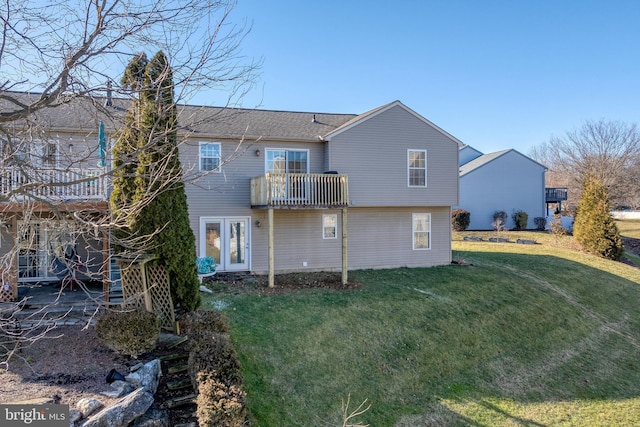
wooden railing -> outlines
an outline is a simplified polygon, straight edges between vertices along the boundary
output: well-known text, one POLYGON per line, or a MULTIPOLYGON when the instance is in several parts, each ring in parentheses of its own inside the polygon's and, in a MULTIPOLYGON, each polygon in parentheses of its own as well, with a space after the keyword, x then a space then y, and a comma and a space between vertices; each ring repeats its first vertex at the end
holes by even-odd
POLYGON ((568 192, 567 188, 545 188, 545 198, 546 202, 554 202, 567 200, 568 192))
POLYGON ((300 208, 334 208, 345 207, 349 205, 348 188, 348 175, 334 174, 306 174, 287 173, 283 174, 267 174, 251 179, 251 207, 300 208))
POLYGON ((108 181, 102 169, 78 169, 66 170, 44 169, 29 171, 29 176, 17 169, 8 168, 0 170, 0 196, 6 200, 19 200, 30 196, 52 201, 93 200, 106 200, 108 181))

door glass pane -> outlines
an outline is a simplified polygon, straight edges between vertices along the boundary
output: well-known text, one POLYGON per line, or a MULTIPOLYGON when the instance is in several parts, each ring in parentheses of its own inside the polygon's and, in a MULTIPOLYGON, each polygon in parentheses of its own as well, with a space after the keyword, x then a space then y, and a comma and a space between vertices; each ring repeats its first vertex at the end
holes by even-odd
POLYGON ((212 257, 219 266, 221 264, 220 255, 221 248, 220 229, 220 223, 206 223, 206 256, 212 257))
POLYGON ((243 264, 245 261, 245 221, 231 221, 229 224, 229 242, 230 264, 243 264))

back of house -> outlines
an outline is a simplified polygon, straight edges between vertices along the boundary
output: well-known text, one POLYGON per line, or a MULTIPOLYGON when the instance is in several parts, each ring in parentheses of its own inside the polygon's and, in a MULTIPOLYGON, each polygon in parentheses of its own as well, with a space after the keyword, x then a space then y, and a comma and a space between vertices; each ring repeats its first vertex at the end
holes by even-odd
MULTIPOLYGON (((334 271, 350 269, 435 266, 451 263, 451 207, 458 204, 458 149, 459 141, 397 100, 360 115, 278 111, 190 106, 179 106, 179 141, 191 226, 195 235, 198 257, 212 256, 221 272, 243 271, 259 274, 304 271, 334 271)), ((11 281, 34 282, 58 280, 54 262, 71 244, 85 262, 84 271, 93 279, 109 279, 110 236, 106 229, 76 231, 78 212, 107 220, 112 155, 111 150, 128 105, 126 100, 108 99, 109 115, 86 99, 39 113, 41 133, 37 138, 24 138, 24 159, 15 157, 16 164, 4 164, 0 178, 2 216, 0 255, 14 254, 3 274, 11 281), (35 162, 32 176, 19 172, 19 161, 35 162)))
POLYGON ((348 269, 431 266, 451 263, 450 209, 458 201, 458 143, 453 137, 397 101, 360 115, 330 114, 253 110, 228 111, 195 138, 190 138, 181 153, 185 170, 211 172, 187 187, 191 224, 196 235, 199 256, 211 256, 217 261, 219 271, 251 271, 256 273, 306 271, 330 271, 342 269, 346 258, 348 269))

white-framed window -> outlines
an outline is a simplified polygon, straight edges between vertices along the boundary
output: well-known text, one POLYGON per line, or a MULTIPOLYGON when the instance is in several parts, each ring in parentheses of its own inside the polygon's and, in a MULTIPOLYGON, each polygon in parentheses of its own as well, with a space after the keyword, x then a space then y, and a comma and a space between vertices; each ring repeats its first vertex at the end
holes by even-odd
POLYGON ((309 155, 309 150, 298 150, 276 149, 267 149, 265 159, 265 173, 308 173, 309 167, 308 159, 309 155))
POLYGON ((221 156, 221 143, 203 142, 199 142, 199 167, 200 171, 209 171, 220 172, 221 156))
POLYGON ((55 168, 58 163, 58 142, 56 141, 31 140, 20 142, 20 145, 12 155, 16 161, 30 163, 34 168, 43 169, 55 168))
POLYGON ((430 249, 431 221, 431 213, 412 213, 412 228, 413 250, 426 250, 430 249))
POLYGON ((408 187, 427 187, 427 150, 408 149, 407 153, 408 169, 408 187))
POLYGON ((337 214, 323 214, 322 219, 322 223, 323 239, 337 239, 337 214))

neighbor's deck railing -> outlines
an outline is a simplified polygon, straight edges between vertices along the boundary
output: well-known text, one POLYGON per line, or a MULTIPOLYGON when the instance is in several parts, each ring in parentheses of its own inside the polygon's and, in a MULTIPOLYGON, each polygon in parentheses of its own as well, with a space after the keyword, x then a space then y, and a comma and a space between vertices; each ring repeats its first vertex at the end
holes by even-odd
POLYGON ((567 188, 545 188, 545 198, 546 202, 554 202, 567 200, 568 192, 567 188))
POLYGON ((347 207, 349 203, 348 190, 348 175, 336 174, 303 174, 293 173, 277 174, 269 173, 251 179, 251 207, 300 208, 332 208, 347 207))
POLYGON ((108 179, 103 174, 103 169, 75 169, 65 170, 45 169, 33 170, 27 175, 18 169, 8 168, 0 170, 0 195, 11 200, 21 200, 29 195, 52 201, 90 200, 106 200, 107 194, 108 179))

